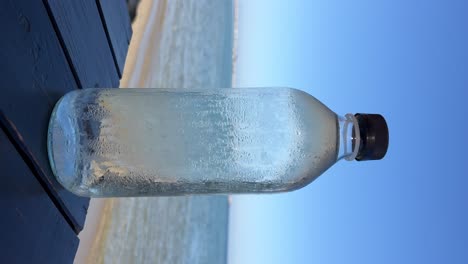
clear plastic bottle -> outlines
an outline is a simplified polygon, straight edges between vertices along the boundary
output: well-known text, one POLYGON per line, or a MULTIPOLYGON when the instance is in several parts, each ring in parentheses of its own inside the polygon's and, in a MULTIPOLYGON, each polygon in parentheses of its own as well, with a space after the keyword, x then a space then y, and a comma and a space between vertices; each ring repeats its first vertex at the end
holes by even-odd
POLYGON ((323 104, 307 93, 289 88, 190 89, 86 89, 70 92, 57 103, 50 120, 48 136, 48 146, 50 162, 55 176, 64 187, 77 195, 93 197, 154 196, 220 193, 263 193, 289 191, 300 188, 311 182, 340 159, 354 160, 380 159, 385 155, 388 144, 388 128, 382 116, 363 114, 338 116, 323 104))

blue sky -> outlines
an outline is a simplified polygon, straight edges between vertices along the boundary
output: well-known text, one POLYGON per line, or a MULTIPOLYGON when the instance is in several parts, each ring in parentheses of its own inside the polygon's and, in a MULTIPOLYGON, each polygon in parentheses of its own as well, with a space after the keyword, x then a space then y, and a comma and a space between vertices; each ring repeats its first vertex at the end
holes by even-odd
POLYGON ((309 92, 339 114, 363 112, 384 114, 390 127, 390 147, 385 160, 370 162, 340 162, 307 187, 291 193, 268 195, 243 195, 233 197, 230 221, 229 259, 231 264, 240 263, 451 263, 468 263, 468 139, 467 111, 468 86, 468 2, 447 0, 405 1, 401 0, 385 1, 358 0, 354 1, 294 1, 240 0, 239 35, 238 86, 290 86, 309 92))

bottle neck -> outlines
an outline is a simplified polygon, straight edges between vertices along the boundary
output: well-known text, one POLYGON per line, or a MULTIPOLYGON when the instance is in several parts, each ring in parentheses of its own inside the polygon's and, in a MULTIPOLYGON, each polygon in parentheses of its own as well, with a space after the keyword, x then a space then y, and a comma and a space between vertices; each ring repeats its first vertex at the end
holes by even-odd
POLYGON ((339 136, 338 134, 339 140, 339 144, 338 155, 337 160, 346 159, 344 160, 351 161, 357 157, 361 143, 359 127, 358 121, 354 115, 350 114, 347 114, 343 117, 338 115, 339 136))

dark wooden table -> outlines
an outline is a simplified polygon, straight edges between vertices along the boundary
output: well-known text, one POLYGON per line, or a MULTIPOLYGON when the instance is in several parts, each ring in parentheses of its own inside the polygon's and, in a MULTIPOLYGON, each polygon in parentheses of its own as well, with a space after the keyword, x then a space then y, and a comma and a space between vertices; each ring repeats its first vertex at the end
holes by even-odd
POLYGON ((91 87, 118 88, 132 32, 125 0, 2 0, 0 4, 0 142, 0 225, 3 230, 0 235, 0 263, 72 263, 79 243, 77 235, 83 228, 89 202, 89 199, 76 196, 62 188, 54 178, 49 165, 46 146, 48 121, 53 107, 60 97, 71 90, 91 87))

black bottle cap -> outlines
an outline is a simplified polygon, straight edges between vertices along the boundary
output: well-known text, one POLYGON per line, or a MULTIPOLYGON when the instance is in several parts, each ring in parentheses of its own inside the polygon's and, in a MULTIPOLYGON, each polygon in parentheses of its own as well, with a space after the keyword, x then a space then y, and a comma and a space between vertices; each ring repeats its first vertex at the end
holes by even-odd
POLYGON ((360 133, 360 144, 358 153, 355 159, 359 161, 370 160, 378 160, 382 159, 385 155, 387 151, 389 143, 389 133, 387 124, 383 116, 376 114, 368 114, 357 113, 355 116, 358 122, 360 133))

